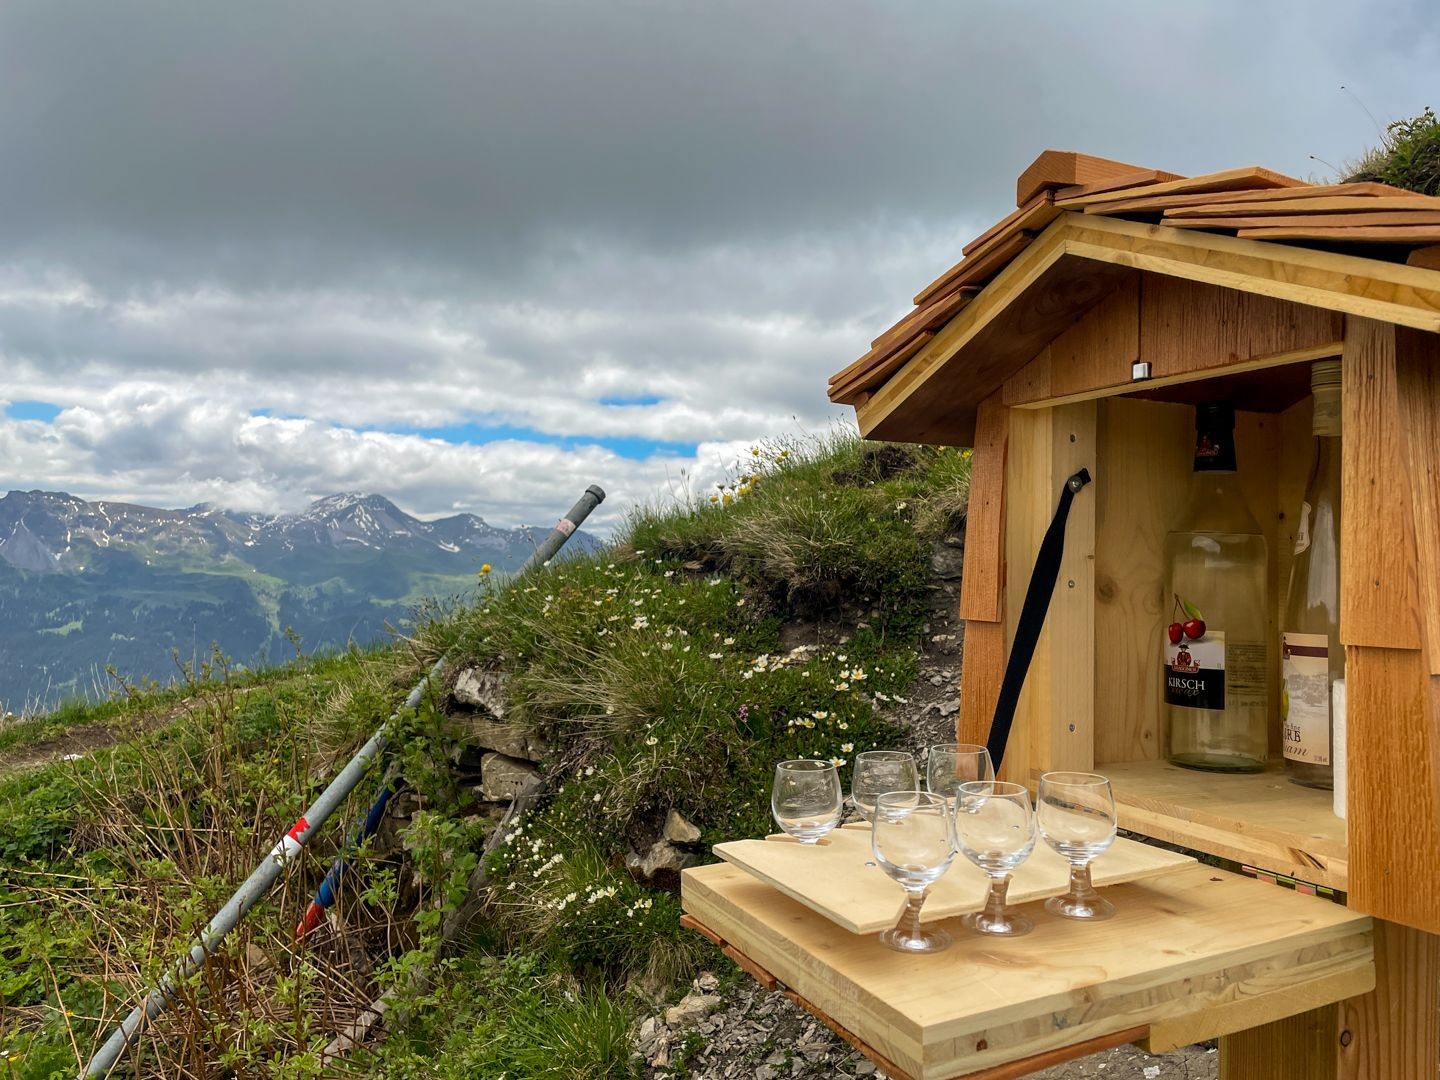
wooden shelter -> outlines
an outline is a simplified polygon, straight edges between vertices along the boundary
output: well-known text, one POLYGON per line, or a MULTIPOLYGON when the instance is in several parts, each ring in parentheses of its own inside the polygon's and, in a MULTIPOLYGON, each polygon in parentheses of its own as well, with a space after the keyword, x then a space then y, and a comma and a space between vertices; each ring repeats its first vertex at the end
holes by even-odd
MULTIPOLYGON (((966 941, 939 957, 896 957, 815 916, 730 865, 686 872, 685 908, 763 979, 775 979, 899 1075, 1011 1077, 1121 1040, 1159 1050, 1218 1035, 1225 1080, 1415 1080, 1436 1075, 1440 1041, 1440 221, 1440 201, 1378 184, 1312 185, 1254 166, 1192 178, 1052 149, 1018 177, 1017 210, 966 246, 961 261, 914 297, 915 308, 830 381, 830 398, 853 406, 864 437, 975 448, 960 613, 965 623, 959 738, 984 743, 1031 564, 1065 478, 1084 465, 1095 483, 1075 500, 1060 577, 1013 729, 1004 774, 1030 784, 1047 769, 1097 769, 1113 778, 1125 829, 1243 865, 1249 876, 1201 865, 1115 889, 1122 916, 1102 925, 1048 923, 1027 939, 966 941), (1334 816, 1329 794, 1288 784, 1279 772, 1226 776, 1175 769, 1162 759, 1159 643, 1166 619, 1161 545, 1189 486, 1193 403, 1218 397, 1236 402, 1242 485, 1269 538, 1272 659, 1278 672, 1279 618, 1311 441, 1310 361, 1342 359, 1343 495, 1341 636, 1347 657, 1348 818, 1334 816)), ((1279 755, 1279 701, 1271 718, 1271 749, 1279 755)))

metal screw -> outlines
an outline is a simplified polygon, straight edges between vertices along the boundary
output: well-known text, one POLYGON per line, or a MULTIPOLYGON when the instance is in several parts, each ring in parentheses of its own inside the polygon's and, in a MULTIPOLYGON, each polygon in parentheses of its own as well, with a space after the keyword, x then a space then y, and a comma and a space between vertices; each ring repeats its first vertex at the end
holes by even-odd
POLYGON ((1072 589, 1075 588, 1075 581, 1072 579, 1067 581, 1067 587, 1072 589))

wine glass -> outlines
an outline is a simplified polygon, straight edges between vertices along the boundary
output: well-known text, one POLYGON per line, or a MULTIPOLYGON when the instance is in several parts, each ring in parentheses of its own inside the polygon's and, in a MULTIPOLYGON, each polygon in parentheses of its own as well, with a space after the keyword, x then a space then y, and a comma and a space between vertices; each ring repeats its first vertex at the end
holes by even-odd
POLYGON ((927 787, 930 792, 943 795, 952 800, 956 798, 960 784, 972 781, 994 781, 994 770, 987 748, 978 744, 958 743, 943 743, 930 746, 927 759, 927 787))
POLYGON ((836 767, 827 761, 797 759, 780 762, 776 767, 772 795, 772 813, 781 830, 803 844, 815 844, 839 824, 843 807, 843 795, 836 767))
POLYGON ((1047 911, 1071 919, 1098 920, 1110 918, 1115 912, 1114 905, 1099 895, 1092 886, 1090 862, 1110 847, 1116 836, 1117 820, 1116 805, 1110 781, 1102 775, 1080 772, 1050 772, 1042 775, 1038 789, 1037 813, 1039 829, 1047 843, 1071 864, 1069 890, 1066 894, 1049 898, 1045 904, 1047 911))
POLYGON ((852 797, 857 810, 866 820, 871 820, 878 797, 882 794, 893 791, 913 791, 919 788, 918 772, 914 756, 907 751, 864 751, 856 755, 852 780, 852 797))
POLYGON ((909 953, 939 952, 951 946, 951 936, 942 929, 925 930, 920 925, 919 914, 930 886, 946 872, 954 856, 948 805, 943 796, 914 790, 880 793, 872 809, 872 851, 881 868, 905 889, 908 901, 895 926, 881 933, 879 941, 890 948, 909 953))
POLYGON ((1027 789, 1019 784, 994 781, 974 781, 960 784, 955 805, 955 833, 960 851, 991 878, 991 885, 985 909, 964 916, 963 924, 982 933, 1001 936, 1019 936, 1030 932, 1034 925, 1028 917, 1005 910, 1010 872, 1032 854, 1036 840, 1036 826, 1027 789))

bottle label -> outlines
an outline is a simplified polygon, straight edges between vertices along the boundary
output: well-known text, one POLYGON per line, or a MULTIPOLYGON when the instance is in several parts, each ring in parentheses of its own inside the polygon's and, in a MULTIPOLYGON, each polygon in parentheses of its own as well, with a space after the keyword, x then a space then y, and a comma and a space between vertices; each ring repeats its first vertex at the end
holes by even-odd
POLYGON ((1164 699, 1168 705, 1205 710, 1221 710, 1225 709, 1226 655, 1223 632, 1209 630, 1198 641, 1183 640, 1178 644, 1165 640, 1165 680, 1164 699))
POLYGON ((1308 634, 1285 632, 1282 636, 1282 667, 1283 689, 1282 703, 1284 756, 1288 759, 1319 765, 1330 765, 1330 693, 1327 637, 1322 634, 1308 634))
POLYGON ((1308 501, 1302 503, 1293 550, 1293 555, 1299 555, 1309 548, 1311 543, 1310 524, 1312 508, 1308 501))

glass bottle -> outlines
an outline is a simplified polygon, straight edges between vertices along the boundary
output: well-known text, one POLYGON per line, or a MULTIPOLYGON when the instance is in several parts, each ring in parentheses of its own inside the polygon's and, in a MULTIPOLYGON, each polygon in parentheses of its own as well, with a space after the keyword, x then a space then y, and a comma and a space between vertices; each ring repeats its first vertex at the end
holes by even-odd
POLYGON ((1190 768, 1231 772, 1263 771, 1268 757, 1267 723, 1270 689, 1267 641, 1267 545, 1260 526, 1246 504, 1236 474, 1233 404, 1214 401, 1197 407, 1195 457, 1188 505, 1165 543, 1167 598, 1171 613, 1163 641, 1165 711, 1167 715, 1167 757, 1172 763, 1190 768))
POLYGON ((1340 360, 1313 363, 1311 371, 1314 447, 1311 471, 1299 517, 1282 627, 1282 725, 1285 766, 1291 781, 1308 786, 1329 789, 1334 785, 1332 699, 1332 683, 1344 676, 1345 655, 1339 639, 1339 546, 1341 514, 1341 471, 1340 360))

